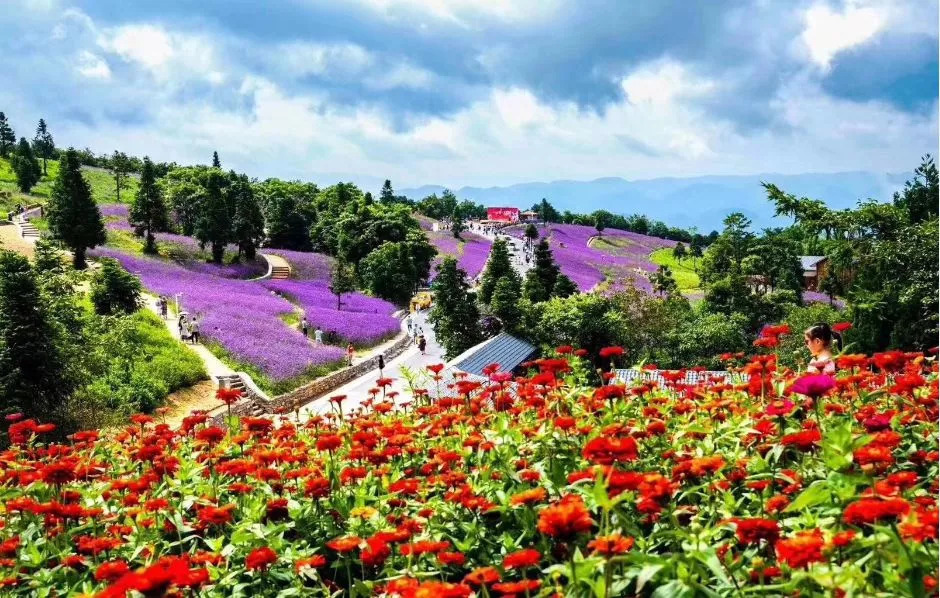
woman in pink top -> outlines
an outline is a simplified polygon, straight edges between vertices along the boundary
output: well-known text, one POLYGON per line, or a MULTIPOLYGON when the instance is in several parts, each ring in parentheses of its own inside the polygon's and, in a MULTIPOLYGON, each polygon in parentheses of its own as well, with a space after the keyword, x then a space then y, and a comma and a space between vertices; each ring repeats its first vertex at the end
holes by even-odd
POLYGON ((832 344, 834 339, 838 350, 842 351, 842 339, 841 334, 832 330, 829 324, 821 321, 806 329, 804 336, 806 345, 812 357, 807 367, 807 373, 814 374, 824 374, 833 375, 836 369, 832 351, 832 344))

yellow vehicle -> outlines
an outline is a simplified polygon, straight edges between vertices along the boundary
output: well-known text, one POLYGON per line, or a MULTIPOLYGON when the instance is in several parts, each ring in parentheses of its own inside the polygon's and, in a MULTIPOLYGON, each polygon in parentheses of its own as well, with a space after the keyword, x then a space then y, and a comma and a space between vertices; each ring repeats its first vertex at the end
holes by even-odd
POLYGON ((429 291, 419 291, 413 298, 410 303, 410 311, 414 312, 418 310, 424 310, 430 308, 433 301, 433 293, 429 291))

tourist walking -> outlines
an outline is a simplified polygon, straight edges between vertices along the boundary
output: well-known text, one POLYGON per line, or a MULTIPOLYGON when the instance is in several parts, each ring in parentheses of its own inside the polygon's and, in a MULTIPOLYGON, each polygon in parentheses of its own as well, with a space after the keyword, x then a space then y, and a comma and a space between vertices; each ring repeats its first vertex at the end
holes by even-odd
POLYGON ((407 329, 409 333, 412 331, 413 323, 413 319, 411 314, 409 314, 406 319, 407 329))
POLYGON ((426 340, 423 334, 418 338, 418 346, 421 353, 423 355, 425 354, 426 344, 426 340))
POLYGON ((180 313, 178 320, 178 331, 181 341, 184 337, 184 328, 186 324, 186 314, 180 313))
POLYGON ((323 330, 318 325, 314 332, 315 339, 315 343, 319 344, 323 344, 324 341, 323 336, 323 330))
POLYGON ((198 344, 200 341, 200 324, 198 318, 194 317, 191 322, 190 327, 191 333, 190 331, 191 341, 194 344, 198 344))
POLYGON ((350 367, 353 363, 353 360, 355 352, 354 346, 350 343, 347 347, 346 351, 348 364, 350 367))
POLYGON ((185 326, 186 330, 186 337, 189 342, 192 343, 193 337, 193 325, 192 321, 188 321, 185 326))
POLYGON ((308 338, 308 329, 309 325, 305 316, 301 318, 300 326, 301 330, 304 336, 308 338))

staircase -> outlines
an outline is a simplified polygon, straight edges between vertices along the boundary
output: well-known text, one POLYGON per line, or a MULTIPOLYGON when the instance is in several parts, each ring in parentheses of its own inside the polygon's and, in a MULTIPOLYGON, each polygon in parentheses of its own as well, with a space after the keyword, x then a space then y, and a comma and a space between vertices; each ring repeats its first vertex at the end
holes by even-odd
POLYGON ((271 279, 286 279, 290 277, 291 271, 289 266, 282 266, 272 266, 271 275, 271 279))
POLYGON ((247 415, 254 417, 259 417, 265 414, 265 410, 256 399, 259 399, 252 390, 246 386, 243 379, 237 374, 230 374, 232 375, 217 376, 218 383, 220 388, 225 388, 238 390, 243 394, 239 405, 247 401, 251 403, 247 415))
POLYGON ((21 216, 19 216, 16 224, 19 228, 22 237, 27 240, 35 242, 40 236, 39 230, 30 222, 21 216))

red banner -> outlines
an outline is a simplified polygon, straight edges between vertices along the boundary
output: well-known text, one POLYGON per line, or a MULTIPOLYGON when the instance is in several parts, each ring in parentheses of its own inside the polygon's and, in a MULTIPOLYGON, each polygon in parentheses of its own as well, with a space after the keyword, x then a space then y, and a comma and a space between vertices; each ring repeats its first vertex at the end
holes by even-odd
POLYGON ((509 222, 516 222, 519 220, 520 212, 519 208, 487 208, 487 218, 492 221, 509 222))

